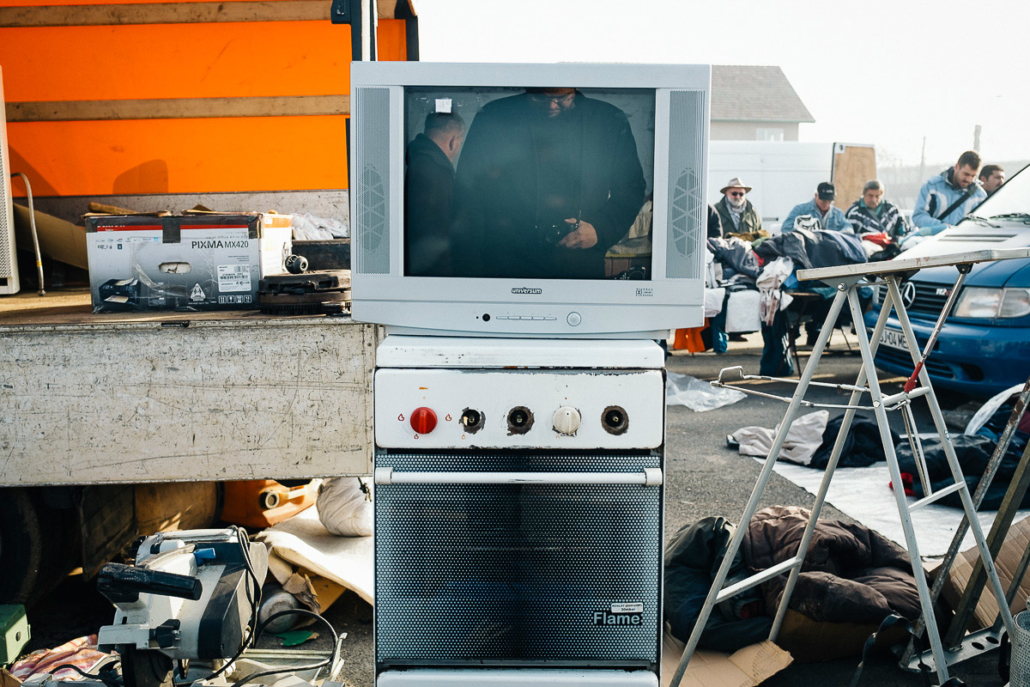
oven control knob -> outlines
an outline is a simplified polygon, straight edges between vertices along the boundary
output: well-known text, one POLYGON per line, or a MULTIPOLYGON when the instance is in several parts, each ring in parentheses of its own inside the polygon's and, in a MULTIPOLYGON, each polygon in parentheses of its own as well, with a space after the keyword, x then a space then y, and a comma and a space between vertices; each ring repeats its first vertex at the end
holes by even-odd
POLYGON ((553 430, 560 434, 570 436, 575 435, 579 428, 581 423, 581 416, 578 410, 569 406, 565 406, 558 409, 555 413, 553 419, 553 430))
POLYGON ((412 412, 410 418, 410 425, 415 433, 423 435, 431 433, 435 428, 437 424, 437 418, 436 414, 432 409, 425 407, 420 407, 412 412))

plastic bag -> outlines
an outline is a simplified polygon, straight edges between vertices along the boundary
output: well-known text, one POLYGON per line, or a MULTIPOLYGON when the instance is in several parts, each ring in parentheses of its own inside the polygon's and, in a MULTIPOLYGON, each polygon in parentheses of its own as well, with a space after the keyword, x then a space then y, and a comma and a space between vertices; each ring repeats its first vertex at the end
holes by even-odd
POLYGON ((304 215, 293 215, 293 239, 298 241, 305 240, 330 240, 340 238, 346 238, 350 235, 347 222, 335 219, 318 217, 306 212, 304 215))
POLYGON ((348 477, 324 479, 319 488, 316 506, 320 520, 329 532, 338 536, 372 536, 374 531, 373 526, 373 507, 371 487, 370 483, 359 478, 348 477))
POLYGON ((738 402, 747 395, 742 392, 730 389, 712 387, 711 383, 700 380, 691 376, 671 372, 667 372, 667 405, 682 405, 696 412, 702 412, 715 409, 738 402))
POLYGON ((967 435, 975 435, 986 424, 993 414, 1013 396, 1018 394, 1023 390, 1024 382, 1013 386, 989 399, 974 415, 969 422, 963 433, 967 435))

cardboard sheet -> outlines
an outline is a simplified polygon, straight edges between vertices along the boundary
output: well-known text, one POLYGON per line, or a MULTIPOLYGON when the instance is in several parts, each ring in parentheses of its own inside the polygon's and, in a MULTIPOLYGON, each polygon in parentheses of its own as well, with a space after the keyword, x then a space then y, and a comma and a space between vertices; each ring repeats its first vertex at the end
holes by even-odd
MULTIPOLYGON (((792 660, 790 654, 773 643, 766 641, 743 648, 732 654, 709 651, 696 651, 690 662, 680 687, 755 687, 791 664, 792 660)), ((666 631, 663 640, 662 673, 662 687, 668 687, 679 663, 685 645, 666 631)))
MULTIPOLYGON (((1010 528, 996 560, 996 566, 1003 589, 1008 589, 1024 553, 1030 545, 1030 520, 1022 520, 1010 528)), ((943 589, 944 597, 953 608, 957 606, 972 574, 974 564, 979 558, 979 552, 974 547, 963 552, 955 562, 943 589)), ((989 585, 986 585, 979 600, 969 630, 976 630, 991 626, 997 617, 999 607, 989 585)), ((1020 583, 1020 587, 1011 604, 1010 609, 1013 614, 1025 610, 1030 589, 1030 576, 1024 576, 1020 583)))
MULTIPOLYGON (((907 548, 894 495, 889 487, 890 477, 886 463, 861 468, 839 468, 835 471, 826 500, 835 507, 860 523, 907 548)), ((920 555, 924 560, 940 558, 945 555, 963 516, 961 509, 935 504, 931 504, 912 514, 920 555)), ((813 494, 818 492, 824 472, 779 461, 774 468, 775 472, 813 494)), ((977 513, 986 537, 996 515, 995 510, 977 513)), ((972 534, 967 532, 962 545, 962 550, 975 546, 972 534)), ((1017 512, 1014 523, 1030 516, 1030 509, 1017 512)), ((910 504, 917 500, 909 497, 910 504)), ((755 458, 760 464, 765 460, 755 458)))
MULTIPOLYGON (((88 269, 86 241, 86 233, 84 227, 78 226, 66 221, 35 210, 34 214, 41 253, 59 261, 83 269, 88 269)), ((21 250, 33 251, 30 215, 27 207, 13 203, 17 247, 21 250)))
POLYGON ((266 543, 270 549, 269 570, 282 583, 292 575, 294 567, 302 568, 352 590, 370 604, 374 604, 373 594, 374 590, 373 577, 374 570, 373 537, 338 537, 329 533, 319 520, 316 508, 309 508, 292 518, 263 531, 256 536, 254 540, 266 543))

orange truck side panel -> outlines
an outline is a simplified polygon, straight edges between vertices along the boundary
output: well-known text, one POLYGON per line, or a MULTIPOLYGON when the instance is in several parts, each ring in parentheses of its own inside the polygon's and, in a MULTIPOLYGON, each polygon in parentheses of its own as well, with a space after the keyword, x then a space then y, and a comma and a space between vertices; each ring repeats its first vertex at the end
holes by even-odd
POLYGON ((321 22, 258 22, 244 23, 16 28, 0 29, 0 56, 6 101, 55 101, 348 94, 349 90, 350 26, 321 22))
MULTIPOLYGON (((307 21, 68 27, 0 28, 0 54, 6 102, 322 95, 349 94, 350 26, 307 21)), ((7 123, 13 171, 26 171, 39 195, 68 195, 218 192, 347 188, 344 116, 7 123)), ((405 60, 405 21, 379 21, 379 57, 384 60, 405 60)), ((1 0, 8 5, 102 4, 71 0, 1 0)))
POLYGON ((8 124, 12 171, 23 171, 31 178, 34 192, 42 196, 172 193, 336 189, 347 188, 345 116, 286 117, 76 122, 37 122, 8 124))
MULTIPOLYGON (((3 0, 2 5, 15 7, 57 6, 80 5, 136 4, 161 4, 182 3, 203 1, 207 0, 3 0)), ((291 0, 271 0, 287 2, 291 0)), ((231 2, 235 0, 223 0, 231 2)))

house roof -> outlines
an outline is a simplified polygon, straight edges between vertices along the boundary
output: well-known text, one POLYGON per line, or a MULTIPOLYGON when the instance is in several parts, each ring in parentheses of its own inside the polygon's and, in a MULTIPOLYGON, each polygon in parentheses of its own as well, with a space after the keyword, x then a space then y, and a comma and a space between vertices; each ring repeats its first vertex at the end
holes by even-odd
POLYGON ((782 71, 779 66, 764 66, 712 65, 712 92, 711 121, 745 121, 814 122, 814 119, 782 71))

